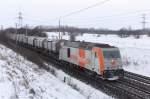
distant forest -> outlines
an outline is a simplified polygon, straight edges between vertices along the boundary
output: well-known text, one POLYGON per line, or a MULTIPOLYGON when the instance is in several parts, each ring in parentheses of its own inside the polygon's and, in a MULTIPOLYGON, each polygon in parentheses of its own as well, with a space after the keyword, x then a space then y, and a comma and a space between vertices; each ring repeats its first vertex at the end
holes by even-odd
POLYGON ((8 28, 3 31, 8 32, 15 33, 17 32, 19 34, 26 34, 26 32, 27 30, 27 34, 30 36, 37 36, 46 37, 45 31, 46 32, 62 32, 64 35, 67 31, 67 33, 72 34, 76 36, 77 35, 83 35, 85 33, 91 34, 95 34, 102 35, 100 34, 109 35, 119 35, 117 36, 124 38, 122 37, 127 37, 131 35, 132 35, 138 38, 141 35, 146 35, 150 36, 150 29, 140 30, 134 30, 123 28, 119 30, 115 30, 103 29, 87 28, 80 28, 76 27, 64 26, 59 27, 57 26, 37 26, 35 27, 29 28, 27 29, 23 27, 24 28, 20 28, 16 30, 15 28, 8 28))

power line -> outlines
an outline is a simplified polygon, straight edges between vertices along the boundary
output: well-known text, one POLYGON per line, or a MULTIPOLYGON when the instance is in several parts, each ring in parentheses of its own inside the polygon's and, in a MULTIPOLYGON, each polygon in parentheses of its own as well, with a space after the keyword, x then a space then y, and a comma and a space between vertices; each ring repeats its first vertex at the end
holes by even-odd
POLYGON ((89 6, 85 8, 80 9, 67 14, 63 16, 60 16, 59 19, 67 17, 72 15, 75 14, 82 12, 95 7, 103 4, 111 0, 105 0, 100 2, 99 2, 95 4, 89 6))
MULTIPOLYGON (((70 16, 74 14, 76 14, 82 12, 91 8, 93 8, 99 5, 101 5, 111 0, 105 0, 100 2, 99 2, 89 6, 85 8, 80 9, 67 14, 59 17, 57 17, 51 20, 59 20, 59 27, 60 25, 60 19, 70 16)), ((19 18, 20 19, 22 19, 22 17, 20 17, 22 14, 20 14, 19 18)), ((32 21, 33 21, 33 20, 32 19, 32 21)), ((34 19, 34 21, 35 21, 35 20, 34 19)))
MULTIPOLYGON (((144 10, 140 10, 127 12, 115 14, 113 15, 104 16, 94 17, 86 17, 88 21, 88 19, 100 19, 105 18, 103 19, 107 18, 120 17, 129 17, 129 15, 133 15, 137 14, 141 13, 140 14, 144 12, 145 13, 147 12, 145 11, 150 12, 150 9, 146 9, 144 10)), ((86 20, 85 17, 84 18, 82 17, 81 19, 81 16, 79 20, 86 20)), ((78 19, 76 18, 70 18, 73 20, 78 19)), ((146 13, 149 14, 150 14, 150 13, 146 13)))
MULTIPOLYGON (((109 16, 100 16, 100 17, 87 18, 87 19, 83 18, 82 19, 72 18, 70 19, 72 21, 73 19, 75 21, 79 20, 79 21, 89 21, 89 19, 93 19, 98 21, 98 20, 105 20, 105 19, 108 20, 108 17, 109 19, 112 19, 113 17, 122 17, 126 19, 127 17, 130 17, 129 15, 135 15, 135 14, 140 14, 147 11, 147 12, 150 12, 150 9, 145 9, 145 10, 130 11, 130 12, 118 13, 119 14, 109 15, 109 16)), ((38 20, 35 18, 34 19, 31 19, 31 18, 26 18, 26 17, 24 19, 29 20, 29 21, 33 21, 33 22, 41 22, 41 23, 47 23, 47 24, 50 24, 47 21, 49 21, 50 19, 45 19, 45 21, 44 20, 39 20, 39 19, 38 20), (46 20, 48 20, 46 21, 46 20)), ((149 14, 149 13, 146 13, 146 14, 149 14)))
MULTIPOLYGON (((49 19, 46 21, 45 22, 43 20, 43 23, 48 23, 49 24, 47 21, 49 20, 59 20, 59 25, 60 23, 60 19, 73 15, 87 10, 91 8, 95 7, 99 5, 101 5, 111 0, 105 0, 100 2, 99 2, 87 7, 77 10, 62 16, 54 18, 55 19, 49 19)), ((150 9, 148 9, 144 10, 132 11, 130 12, 122 13, 114 15, 106 16, 98 17, 101 18, 100 20, 102 20, 103 17, 104 18, 108 18, 116 16, 121 16, 131 14, 142 13, 140 12, 150 11, 150 9)), ((143 15, 143 20, 142 22, 143 26, 143 30, 145 28, 146 22, 147 21, 143 21, 145 20, 146 20, 143 15)), ((41 20, 37 20, 33 19, 32 21, 39 21, 41 20)), ((94 18, 93 18, 94 20, 96 19, 94 18)), ((83 20, 85 20, 84 18, 83 20)))

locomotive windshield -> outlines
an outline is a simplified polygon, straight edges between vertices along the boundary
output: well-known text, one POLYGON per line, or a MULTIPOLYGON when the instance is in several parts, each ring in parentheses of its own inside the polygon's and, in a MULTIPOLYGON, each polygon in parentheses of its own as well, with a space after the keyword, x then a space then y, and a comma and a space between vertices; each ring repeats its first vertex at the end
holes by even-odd
POLYGON ((115 50, 117 51, 103 51, 103 54, 105 58, 120 58, 120 54, 119 51, 115 50))

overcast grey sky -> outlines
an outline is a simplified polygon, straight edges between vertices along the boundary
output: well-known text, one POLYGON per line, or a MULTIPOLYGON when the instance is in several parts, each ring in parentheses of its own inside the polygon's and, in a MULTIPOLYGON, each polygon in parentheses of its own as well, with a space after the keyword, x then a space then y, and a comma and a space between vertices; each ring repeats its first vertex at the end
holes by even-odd
MULTIPOLYGON (((61 19, 61 24, 82 27, 92 27, 101 28, 118 29, 122 27, 128 27, 130 26, 135 29, 137 28, 141 28, 142 24, 140 23, 142 20, 142 14, 145 13, 147 18, 146 18, 148 22, 150 22, 150 0, 111 0, 106 3, 87 10, 71 16, 61 19)), ((23 14, 24 19, 23 22, 24 24, 35 25, 58 25, 58 20, 51 20, 57 17, 65 15, 69 13, 86 7, 92 5, 96 3, 105 0, 0 0, 0 13, 1 13, 0 17, 0 21, 1 25, 7 26, 14 26, 14 23, 17 22, 17 15, 20 10, 23 14)), ((146 27, 150 27, 149 23, 146 27)))

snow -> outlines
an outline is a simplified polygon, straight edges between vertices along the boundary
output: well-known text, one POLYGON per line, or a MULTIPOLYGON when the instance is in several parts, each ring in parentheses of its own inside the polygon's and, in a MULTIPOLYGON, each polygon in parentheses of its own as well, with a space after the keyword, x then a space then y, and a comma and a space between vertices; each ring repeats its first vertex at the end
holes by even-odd
MULTIPOLYGON (((46 34, 48 38, 53 40, 54 39, 58 39, 59 35, 59 32, 46 32, 46 34)), ((69 38, 69 36, 66 36, 69 34, 66 32, 62 33, 61 34, 62 38, 68 40, 69 38), (64 34, 66 35, 63 35, 64 34)))
POLYGON ((64 76, 66 78, 65 83, 72 87, 73 89, 77 90, 85 97, 87 98, 85 99, 114 99, 112 97, 108 96, 105 94, 94 88, 89 85, 82 82, 72 77, 65 73, 61 70, 59 70, 51 66, 49 66, 53 69, 54 69, 57 75, 57 78, 61 80, 62 81, 64 81, 64 76))
POLYGON ((77 91, 73 89, 69 86, 65 84, 50 73, 44 70, 40 69, 34 64, 26 60, 22 57, 19 55, 18 55, 11 50, 1 45, 0 46, 0 89, 0 99, 75 99, 79 98, 80 99, 85 99, 85 97, 77 91))
POLYGON ((57 69, 49 65, 49 66, 55 70, 55 75, 45 70, 38 68, 38 66, 33 63, 28 61, 23 57, 2 45, 0 45, 0 93, 0 99, 112 99, 111 97, 103 93, 98 90, 91 87, 91 86, 84 83, 72 77, 71 77, 60 70, 57 69), (66 82, 64 82, 64 77, 68 78, 67 79, 66 82))

